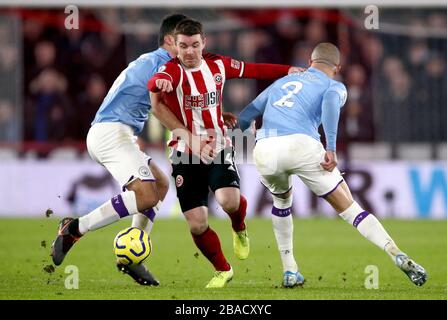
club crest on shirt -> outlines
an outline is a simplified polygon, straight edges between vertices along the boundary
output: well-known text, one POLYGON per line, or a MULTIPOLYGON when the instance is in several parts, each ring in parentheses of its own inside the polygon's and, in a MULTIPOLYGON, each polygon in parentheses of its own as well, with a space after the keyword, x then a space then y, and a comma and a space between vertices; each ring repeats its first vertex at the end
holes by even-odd
POLYGON ((181 187, 183 184, 184 180, 182 176, 181 175, 177 175, 175 180, 176 184, 177 187, 181 187))
POLYGON ((143 166, 141 167, 140 167, 138 172, 139 172, 140 175, 144 177, 148 177, 150 175, 149 172, 150 174, 149 168, 143 166))
POLYGON ((222 82, 222 75, 219 73, 215 74, 214 75, 214 80, 217 85, 220 85, 222 82))

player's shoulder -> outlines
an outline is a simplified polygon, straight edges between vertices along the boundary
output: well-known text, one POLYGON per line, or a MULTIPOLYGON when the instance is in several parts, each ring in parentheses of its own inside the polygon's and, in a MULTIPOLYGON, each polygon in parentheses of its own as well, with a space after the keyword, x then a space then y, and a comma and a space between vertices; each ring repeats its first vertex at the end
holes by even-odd
POLYGON ((157 72, 171 71, 170 72, 179 70, 179 68, 180 62, 178 58, 172 58, 172 59, 168 61, 163 65, 158 68, 157 72))
POLYGON ((346 87, 342 82, 332 79, 331 79, 327 92, 332 91, 332 92, 336 92, 338 93, 343 105, 346 101, 347 97, 347 91, 346 87))
POLYGON ((177 58, 173 58, 165 63, 166 66, 172 67, 176 67, 181 64, 179 59, 176 57, 177 58))
POLYGON ((150 70, 156 71, 159 66, 167 61, 166 57, 163 57, 158 54, 157 55, 157 51, 151 51, 153 52, 148 52, 141 55, 137 58, 131 62, 129 64, 128 69, 132 70, 136 72, 140 72, 147 73, 149 69, 150 70))
POLYGON ((171 59, 166 63, 172 65, 177 65, 181 64, 181 63, 178 57, 175 57, 171 59))
POLYGON ((203 55, 203 57, 205 60, 212 61, 220 60, 224 58, 222 55, 217 54, 209 52, 205 52, 203 55))
POLYGON ((331 79, 329 84, 328 91, 335 91, 341 94, 346 94, 347 90, 345 85, 341 82, 333 79, 331 79))
POLYGON ((158 51, 160 50, 156 50, 142 54, 135 60, 134 61, 138 63, 148 63, 155 64, 159 61, 168 60, 158 51))

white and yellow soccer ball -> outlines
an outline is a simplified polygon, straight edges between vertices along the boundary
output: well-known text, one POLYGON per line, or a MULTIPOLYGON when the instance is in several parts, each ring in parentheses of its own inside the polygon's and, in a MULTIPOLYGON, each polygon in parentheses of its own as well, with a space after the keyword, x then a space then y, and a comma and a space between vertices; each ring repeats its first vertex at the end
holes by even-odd
POLYGON ((134 227, 130 227, 119 232, 114 240, 114 252, 119 262, 126 265, 135 264, 140 264, 150 255, 152 251, 152 247, 150 238, 147 232, 138 228, 134 227))

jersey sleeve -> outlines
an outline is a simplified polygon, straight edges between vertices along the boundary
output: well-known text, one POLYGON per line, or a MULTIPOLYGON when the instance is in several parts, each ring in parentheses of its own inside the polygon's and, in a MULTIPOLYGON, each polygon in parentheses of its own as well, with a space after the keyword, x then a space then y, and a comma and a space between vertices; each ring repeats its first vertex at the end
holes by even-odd
POLYGON ((227 56, 221 56, 222 61, 225 69, 226 78, 228 79, 237 78, 241 78, 243 74, 245 67, 245 62, 237 60, 227 56))
POLYGON ((239 116, 238 121, 240 129, 243 131, 250 127, 251 122, 264 113, 268 101, 270 86, 257 96, 255 100, 254 100, 242 110, 239 116))
POLYGON ((336 151, 336 142, 340 110, 344 105, 346 101, 347 97, 347 93, 346 88, 342 85, 338 85, 334 86, 331 86, 325 93, 323 97, 322 106, 322 114, 321 118, 324 132, 326 137, 327 150, 332 151, 336 151))
POLYGON ((247 78, 265 80, 273 80, 287 75, 289 70, 291 66, 287 65, 272 64, 262 63, 253 63, 241 61, 234 59, 230 57, 221 56, 224 65, 227 79, 238 78, 247 78))
POLYGON ((155 84, 156 80, 161 79, 165 79, 169 81, 171 81, 173 87, 175 87, 179 84, 180 78, 180 70, 177 64, 172 62, 169 62, 162 66, 161 66, 151 79, 149 79, 148 84, 147 83, 148 89, 152 92, 159 92, 159 90, 156 86, 155 84))
POLYGON ((334 85, 330 87, 328 91, 334 91, 338 94, 339 98, 339 108, 341 108, 345 105, 347 98, 347 90, 345 86, 341 83, 339 82, 334 85))

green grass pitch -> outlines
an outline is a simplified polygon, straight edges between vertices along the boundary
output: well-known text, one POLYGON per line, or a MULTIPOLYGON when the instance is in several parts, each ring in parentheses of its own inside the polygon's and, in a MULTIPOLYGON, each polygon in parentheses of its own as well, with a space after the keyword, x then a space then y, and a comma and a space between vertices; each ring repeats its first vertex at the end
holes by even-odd
POLYGON ((120 274, 115 268, 112 244, 115 234, 130 224, 128 219, 88 234, 76 244, 62 265, 51 274, 43 269, 50 264, 49 249, 56 232, 58 219, 38 219, 0 219, 0 299, 188 299, 196 300, 219 299, 264 299, 296 300, 303 299, 447 299, 447 221, 408 221, 384 220, 383 224, 400 247, 426 268, 429 274, 429 281, 422 287, 417 287, 410 282, 406 275, 396 268, 386 254, 359 235, 355 229, 338 219, 295 219, 295 254, 306 280, 305 286, 292 289, 285 289, 280 287, 282 271, 270 220, 266 219, 252 219, 247 222, 251 243, 251 254, 248 260, 238 262, 233 253, 229 220, 211 220, 210 224, 219 234, 224 252, 235 271, 235 276, 226 288, 209 290, 203 288, 212 276, 213 268, 195 247, 188 231, 186 222, 181 219, 158 220, 152 233, 153 253, 146 262, 161 282, 160 287, 142 287, 133 282, 128 276, 120 274), (64 285, 66 279, 65 266, 76 265, 79 271, 79 289, 66 289, 64 285), (379 271, 379 289, 366 289, 364 285, 367 275, 364 268, 369 265, 376 265, 379 271))

